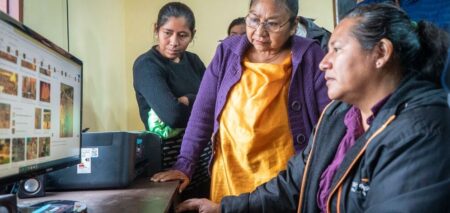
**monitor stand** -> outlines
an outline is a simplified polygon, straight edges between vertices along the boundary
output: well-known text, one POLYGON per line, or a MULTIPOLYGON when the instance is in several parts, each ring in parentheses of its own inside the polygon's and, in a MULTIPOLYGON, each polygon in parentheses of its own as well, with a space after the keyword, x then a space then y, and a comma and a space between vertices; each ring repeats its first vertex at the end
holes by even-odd
POLYGON ((32 206, 24 207, 19 207, 18 210, 21 213, 42 213, 46 212, 77 213, 87 213, 87 209, 86 204, 82 203, 82 202, 66 200, 48 200, 50 201, 46 201, 31 205, 32 206))

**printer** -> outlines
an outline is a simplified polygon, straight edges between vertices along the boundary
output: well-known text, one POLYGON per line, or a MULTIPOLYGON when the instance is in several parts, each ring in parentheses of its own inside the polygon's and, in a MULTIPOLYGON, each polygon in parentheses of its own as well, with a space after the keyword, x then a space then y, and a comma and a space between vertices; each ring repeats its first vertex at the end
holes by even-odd
POLYGON ((143 175, 150 176, 162 169, 161 153, 162 151, 160 137, 151 133, 123 131, 125 132, 92 132, 82 133, 81 158, 80 164, 46 174, 46 190, 85 189, 118 188, 126 187, 138 176, 143 175))

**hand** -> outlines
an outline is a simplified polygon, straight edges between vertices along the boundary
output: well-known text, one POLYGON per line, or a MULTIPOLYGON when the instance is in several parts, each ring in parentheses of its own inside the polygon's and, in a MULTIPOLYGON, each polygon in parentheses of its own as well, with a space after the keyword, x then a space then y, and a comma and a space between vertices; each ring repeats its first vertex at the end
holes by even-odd
POLYGON ((176 207, 176 211, 177 213, 191 210, 196 211, 200 213, 220 213, 220 210, 219 205, 207 199, 188 199, 180 204, 176 207))
POLYGON ((178 97, 178 102, 184 104, 184 105, 189 106, 189 99, 185 96, 180 96, 182 97, 178 97))
POLYGON ((178 170, 169 170, 163 172, 157 173, 151 177, 151 181, 158 182, 164 182, 174 180, 181 180, 181 184, 179 188, 179 191, 180 193, 189 185, 190 181, 188 177, 182 172, 178 170))

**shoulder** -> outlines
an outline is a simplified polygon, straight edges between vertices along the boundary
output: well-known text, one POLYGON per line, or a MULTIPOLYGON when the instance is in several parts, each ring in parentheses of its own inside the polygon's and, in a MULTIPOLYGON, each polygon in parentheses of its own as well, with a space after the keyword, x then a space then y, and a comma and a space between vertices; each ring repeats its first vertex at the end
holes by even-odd
POLYGON ((321 50, 320 45, 318 42, 318 41, 308 38, 302 37, 295 35, 294 35, 291 40, 292 44, 292 50, 293 52, 297 52, 299 54, 303 54, 306 52, 310 52, 310 51, 323 53, 323 50, 321 50))
POLYGON ((232 54, 238 55, 240 56, 244 54, 248 47, 249 47, 250 43, 247 38, 246 35, 241 35, 239 36, 230 36, 224 39, 219 45, 218 50, 219 48, 221 49, 225 52, 229 52, 227 53, 232 54))
POLYGON ((206 69, 204 63, 197 54, 187 51, 185 51, 184 56, 187 60, 189 64, 194 70, 194 71, 199 73, 202 74, 205 70, 206 69))
POLYGON ((139 64, 144 62, 148 60, 153 60, 157 59, 157 58, 155 54, 155 50, 156 51, 155 47, 152 47, 152 48, 143 53, 137 57, 134 63, 135 64, 139 64))
POLYGON ((293 60, 293 63, 302 63, 306 65, 313 65, 318 63, 323 58, 325 54, 323 50, 321 49, 320 45, 317 41, 307 38, 297 36, 293 36, 291 40, 291 48, 293 60))
POLYGON ((133 67, 133 72, 139 72, 157 70, 163 69, 164 65, 164 61, 159 58, 155 52, 156 50, 153 48, 140 55, 135 61, 133 67))
MULTIPOLYGON (((441 89, 429 89, 411 88, 407 87, 402 90, 411 89, 403 93, 395 94, 397 97, 390 98, 398 98, 397 105, 391 109, 395 111, 395 118, 380 135, 381 145, 386 147, 399 148, 420 143, 431 144, 436 142, 439 144, 449 140, 450 136, 450 110, 447 105, 445 92, 441 89), (398 97, 400 95, 403 97, 398 97)), ((377 121, 377 126, 386 123, 388 116, 381 116, 382 119, 377 121)), ((388 103, 385 104, 387 108, 382 110, 390 111, 388 103)))
POLYGON ((441 122, 447 122, 449 125, 450 119, 446 120, 442 120, 442 118, 450 117, 450 110, 447 104, 447 96, 445 91, 432 82, 422 79, 414 74, 405 77, 401 83, 388 100, 383 108, 390 109, 389 113, 394 113, 392 110, 395 110, 395 113, 399 120, 405 120, 419 126, 424 129, 429 125, 438 121, 441 122))
MULTIPOLYGON (((410 100, 402 104, 403 110, 399 113, 398 118, 398 128, 406 133, 404 135, 419 134, 440 133, 446 132, 450 133, 450 110, 447 105, 445 92, 443 91, 434 90, 426 93, 428 95, 417 94, 417 96, 422 96, 421 98, 415 99, 410 100)), ((450 134, 447 134, 448 138, 450 138, 450 134)))
POLYGON ((188 59, 195 62, 201 62, 203 63, 198 55, 192 52, 186 51, 185 50, 185 54, 188 59))

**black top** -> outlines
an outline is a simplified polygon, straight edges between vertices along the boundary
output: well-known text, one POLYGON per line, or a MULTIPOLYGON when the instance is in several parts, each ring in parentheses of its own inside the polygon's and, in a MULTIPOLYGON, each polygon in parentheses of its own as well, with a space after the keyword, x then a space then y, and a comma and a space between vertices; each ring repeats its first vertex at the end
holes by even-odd
POLYGON ((133 83, 139 108, 140 117, 148 131, 148 113, 152 108, 158 116, 164 123, 173 128, 185 128, 189 117, 191 109, 196 97, 205 68, 204 64, 196 54, 185 51, 182 55, 179 63, 176 63, 162 56, 156 48, 154 45, 150 50, 138 57, 134 63, 133 70, 133 83), (187 96, 189 100, 189 107, 183 104, 178 102, 177 98, 183 96, 187 96))

